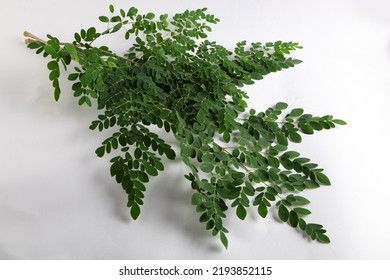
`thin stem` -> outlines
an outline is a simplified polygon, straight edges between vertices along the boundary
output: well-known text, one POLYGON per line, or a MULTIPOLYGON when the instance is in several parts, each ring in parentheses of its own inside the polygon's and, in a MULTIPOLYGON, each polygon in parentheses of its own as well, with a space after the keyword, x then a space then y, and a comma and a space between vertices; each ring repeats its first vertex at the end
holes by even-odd
POLYGON ((230 146, 226 147, 222 147, 221 145, 221 148, 225 150, 228 149, 233 149, 238 147, 236 146, 232 146, 228 147, 230 146))
POLYGON ((44 40, 32 34, 27 31, 24 31, 23 34, 27 38, 25 42, 26 44, 36 41, 36 42, 40 42, 46 44, 47 44, 47 41, 44 40))
MULTIPOLYGON (((225 152, 231 156, 233 155, 229 152, 223 147, 218 144, 214 141, 213 140, 213 144, 220 148, 221 150, 225 152)), ((245 171, 250 172, 250 170, 242 163, 238 161, 239 164, 245 171)))
MULTIPOLYGON (((23 35, 26 37, 25 43, 28 44, 34 42, 39 42, 45 44, 47 44, 47 41, 44 40, 30 33, 31 32, 24 31, 23 35)), ((114 53, 100 49, 98 50, 107 56, 110 56, 125 60, 131 63, 132 64, 138 64, 138 62, 134 61, 122 56, 120 56, 114 53)), ((78 44, 75 46, 80 47, 84 47, 85 49, 85 45, 83 44, 78 44)), ((61 42, 60 41, 60 45, 64 45, 67 43, 61 42)))

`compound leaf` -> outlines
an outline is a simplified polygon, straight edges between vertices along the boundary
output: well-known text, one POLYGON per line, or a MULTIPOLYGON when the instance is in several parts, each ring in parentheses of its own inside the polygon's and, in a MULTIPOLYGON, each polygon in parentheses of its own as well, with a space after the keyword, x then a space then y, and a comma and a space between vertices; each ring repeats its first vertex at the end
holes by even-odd
MULTIPOLYGON (((303 217, 312 213, 304 207, 309 201, 298 193, 330 184, 329 178, 323 173, 323 169, 298 153, 289 149, 290 142, 302 143, 301 133, 312 134, 316 131, 331 129, 347 123, 330 115, 316 116, 304 113, 303 108, 295 108, 285 114, 288 104, 284 102, 278 102, 263 112, 248 107, 249 96, 244 90, 244 85, 250 85, 272 73, 295 66, 302 61, 291 58, 291 53, 302 47, 296 42, 238 42, 234 48, 227 48, 212 40, 205 40, 212 29, 211 25, 220 21, 204 8, 170 15, 166 14, 157 15, 151 12, 141 14, 136 7, 115 10, 114 5, 109 5, 110 15, 98 17, 106 29, 99 34, 94 26, 71 33, 74 42, 65 42, 47 34, 47 42, 25 32, 29 48, 49 59, 47 66, 55 100, 59 99, 61 91, 59 80, 62 68, 66 71, 71 63, 76 64, 73 73, 68 74, 68 80, 73 82, 71 88, 80 105, 95 106, 99 113, 89 128, 113 133, 94 151, 99 158, 111 152, 115 154, 111 160, 110 173, 127 194, 131 217, 135 220, 139 217, 149 176, 157 176, 164 168, 163 156, 172 161, 176 159, 176 147, 180 157, 189 170, 185 178, 189 180, 194 193, 191 198, 191 203, 213 236, 218 236, 223 245, 228 248, 227 229, 223 224, 230 208, 234 208, 239 219, 244 220, 252 200, 260 216, 265 218, 274 206, 281 220, 299 228, 311 238, 326 243, 330 242, 322 225, 304 222, 303 217), (126 41, 131 44, 125 54, 113 53, 108 46, 99 46, 97 38, 123 30, 126 41), (177 142, 175 150, 164 140, 166 134, 170 134, 169 140, 177 142)), ((174 169, 180 171, 181 167, 173 163, 174 169)))

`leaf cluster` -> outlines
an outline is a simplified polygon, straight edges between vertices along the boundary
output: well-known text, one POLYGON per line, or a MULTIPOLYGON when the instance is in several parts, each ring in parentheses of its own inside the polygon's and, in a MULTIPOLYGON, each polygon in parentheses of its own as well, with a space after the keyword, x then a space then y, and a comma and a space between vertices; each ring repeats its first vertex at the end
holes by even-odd
POLYGON ((72 60, 78 64, 68 76, 79 105, 97 106, 100 115, 89 125, 92 130, 112 129, 116 131, 96 149, 97 156, 102 157, 116 150, 119 155, 112 157, 110 172, 127 194, 131 217, 135 220, 139 217, 147 184, 150 176, 156 176, 164 170, 163 157, 172 160, 178 157, 170 145, 159 135, 150 131, 148 127, 155 126, 173 134, 179 143, 180 158, 189 168, 189 173, 185 175, 193 190, 191 202, 200 216, 200 220, 213 235, 218 235, 224 246, 228 247, 227 230, 224 223, 228 208, 234 208, 239 219, 245 220, 250 206, 256 207, 260 217, 265 218, 272 207, 276 207, 280 220, 300 229, 314 240, 326 243, 330 242, 322 225, 306 222, 306 218, 311 212, 306 208, 310 201, 298 194, 306 190, 330 185, 330 180, 316 163, 289 148, 290 142, 301 143, 302 135, 330 129, 346 123, 329 115, 319 117, 306 113, 299 107, 287 112, 288 104, 281 102, 263 112, 247 108, 248 95, 242 89, 244 85, 249 85, 271 73, 293 67, 302 61, 288 57, 292 51, 301 48, 298 43, 277 41, 265 43, 240 41, 232 51, 206 38, 219 19, 208 13, 205 8, 176 14, 171 19, 167 14, 141 13, 134 7, 116 12, 114 7, 110 5, 110 15, 99 16, 99 20, 108 26, 99 33, 94 26, 75 33, 73 43, 63 43, 49 34, 47 41, 33 41, 27 46, 50 58, 48 64, 49 76, 54 88, 54 96, 57 101, 60 95, 59 79, 61 63, 66 70, 72 60), (95 46, 98 37, 122 31, 130 46, 125 55, 121 56, 114 53, 106 46, 95 46))

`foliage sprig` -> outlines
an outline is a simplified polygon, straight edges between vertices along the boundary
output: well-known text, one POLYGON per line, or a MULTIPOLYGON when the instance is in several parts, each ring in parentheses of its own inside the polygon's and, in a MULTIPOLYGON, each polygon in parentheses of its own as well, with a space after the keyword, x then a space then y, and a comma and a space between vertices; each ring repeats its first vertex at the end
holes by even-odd
POLYGON ((322 225, 306 222, 306 218, 311 212, 305 206, 311 202, 299 194, 306 190, 330 185, 330 181, 319 166, 297 152, 287 149, 290 142, 298 143, 302 142, 302 134, 312 134, 317 131, 330 129, 346 123, 329 115, 319 117, 305 113, 303 109, 297 108, 287 111, 288 104, 281 102, 263 112, 247 109, 248 96, 241 87, 252 84, 268 74, 292 67, 302 62, 289 56, 291 52, 302 47, 298 43, 277 41, 265 43, 240 41, 232 51, 206 38, 213 24, 219 23, 219 18, 207 13, 205 8, 176 14, 171 19, 166 13, 157 16, 153 13, 140 14, 137 8, 132 7, 126 11, 121 9, 116 13, 114 7, 110 5, 110 15, 98 17, 107 27, 100 32, 93 26, 74 33, 74 42, 64 43, 50 34, 45 41, 25 31, 28 47, 50 59, 47 66, 54 91, 55 100, 59 99, 61 92, 59 82, 61 65, 66 71, 72 61, 78 64, 67 77, 73 82, 72 90, 80 105, 97 106, 99 114, 89 127, 93 130, 117 129, 96 151, 97 156, 102 157, 117 149, 119 155, 112 158, 110 172, 127 194, 131 217, 136 220, 140 214, 146 188, 150 176, 156 176, 164 170, 162 156, 172 160, 178 157, 170 145, 157 134, 150 131, 149 126, 156 126, 174 135, 178 142, 181 160, 189 167, 189 173, 184 176, 190 181, 193 192, 191 201, 200 215, 200 220, 213 235, 218 235, 224 246, 228 247, 227 230, 224 223, 228 207, 234 208, 239 219, 245 220, 249 206, 256 207, 260 216, 265 219, 272 207, 276 207, 280 220, 300 229, 312 239, 326 243, 330 241, 322 225), (124 33, 124 39, 129 41, 130 49, 123 55, 114 54, 108 46, 96 46, 96 39, 119 31, 124 33))

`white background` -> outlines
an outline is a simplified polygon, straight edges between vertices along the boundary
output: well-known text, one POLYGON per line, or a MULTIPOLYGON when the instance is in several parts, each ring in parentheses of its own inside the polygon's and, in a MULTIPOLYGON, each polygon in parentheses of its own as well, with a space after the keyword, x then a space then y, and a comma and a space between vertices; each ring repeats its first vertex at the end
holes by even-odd
MULTIPOLYGON (((388 164, 389 159, 390 81, 390 2, 385 0, 270 1, 248 0, 232 1, 103 1, 1 0, 0 107, 0 259, 390 259, 389 179, 388 164), (166 165, 166 171, 149 182, 141 217, 135 222, 130 221, 124 192, 109 175, 109 158, 98 159, 93 152, 105 136, 87 129, 97 110, 78 106, 70 91, 68 81, 62 79, 63 93, 59 103, 54 102, 45 59, 25 47, 22 34, 25 29, 43 38, 49 32, 64 41, 72 40, 74 32, 94 25, 104 29, 96 17, 108 13, 109 2, 126 9, 135 5, 141 12, 172 13, 204 7, 221 19, 209 38, 232 48, 239 40, 258 41, 298 41, 305 47, 293 55, 305 62, 294 68, 270 75, 247 89, 250 95, 249 105, 261 111, 281 100, 317 115, 331 114, 348 122, 347 126, 305 137, 303 143, 295 148, 324 167, 333 184, 307 193, 312 202, 310 221, 325 224, 332 242, 329 246, 308 241, 293 229, 276 221, 273 213, 265 220, 259 218, 254 208, 243 223, 232 215, 227 221, 230 245, 227 251, 204 228, 190 203, 191 192, 188 182, 182 176, 188 170, 179 160, 166 165)), ((119 53, 130 47, 115 36, 110 44, 119 53)))

